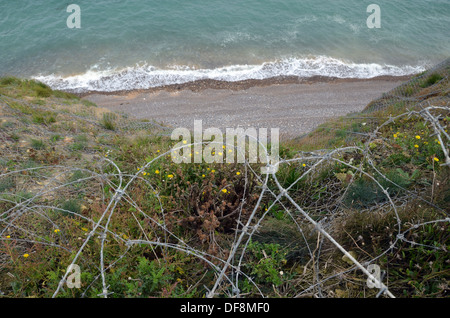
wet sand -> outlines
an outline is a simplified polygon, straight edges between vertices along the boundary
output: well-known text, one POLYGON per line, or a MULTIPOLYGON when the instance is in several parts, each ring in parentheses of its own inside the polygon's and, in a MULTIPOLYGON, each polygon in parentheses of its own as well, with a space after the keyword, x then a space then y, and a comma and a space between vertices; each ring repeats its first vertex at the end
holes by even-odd
POLYGON ((136 118, 154 120, 174 128, 179 127, 193 128, 194 120, 203 120, 203 128, 216 127, 225 132, 225 128, 249 127, 262 128, 279 128, 280 135, 290 137, 300 136, 310 131, 328 119, 363 110, 368 103, 406 81, 409 77, 383 77, 365 80, 353 79, 313 78, 308 80, 287 77, 260 81, 256 80, 237 82, 203 81, 144 90, 104 93, 90 92, 83 97, 101 106, 117 112, 122 112, 136 118))

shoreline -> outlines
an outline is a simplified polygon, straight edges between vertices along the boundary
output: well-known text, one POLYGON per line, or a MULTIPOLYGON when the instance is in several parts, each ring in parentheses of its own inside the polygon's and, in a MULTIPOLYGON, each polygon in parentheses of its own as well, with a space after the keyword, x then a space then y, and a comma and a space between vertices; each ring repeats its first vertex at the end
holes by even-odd
POLYGON ((184 83, 158 86, 144 89, 137 89, 110 91, 99 91, 93 90, 79 93, 68 91, 82 98, 95 94, 108 95, 116 95, 120 96, 139 93, 150 93, 162 91, 173 92, 188 90, 195 92, 199 92, 208 89, 223 89, 236 91, 248 89, 252 87, 263 87, 275 85, 298 84, 331 83, 354 82, 397 81, 407 81, 416 74, 399 76, 386 75, 369 78, 342 78, 323 76, 302 77, 294 76, 280 76, 261 79, 251 79, 236 81, 226 81, 210 79, 197 80, 184 83))
POLYGON ((164 86, 151 89, 114 92, 91 92, 82 97, 112 111, 126 114, 138 120, 152 120, 170 128, 182 127, 193 129, 194 120, 202 120, 203 129, 215 127, 225 131, 226 128, 279 128, 281 139, 298 137, 309 132, 330 119, 361 111, 373 100, 410 79, 413 76, 392 77, 392 76, 367 79, 352 79, 318 78, 301 79, 294 77, 275 78, 264 80, 247 80, 239 82, 199 81, 184 84, 164 86))

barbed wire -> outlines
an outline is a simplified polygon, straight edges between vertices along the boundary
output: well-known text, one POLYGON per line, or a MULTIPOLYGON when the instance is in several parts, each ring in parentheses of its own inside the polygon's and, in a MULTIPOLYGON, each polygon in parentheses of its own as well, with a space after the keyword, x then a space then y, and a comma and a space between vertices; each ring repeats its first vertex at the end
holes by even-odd
MULTIPOLYGON (((438 140, 444 156, 441 168, 448 169, 450 164, 449 151, 450 136, 441 122, 443 114, 450 114, 450 109, 447 97, 430 98, 434 93, 427 94, 427 98, 406 97, 402 94, 409 85, 417 85, 417 78, 373 102, 369 110, 380 109, 392 103, 393 99, 414 104, 415 108, 387 119, 371 132, 361 133, 366 139, 362 146, 352 146, 303 152, 293 158, 267 164, 268 173, 262 174, 246 160, 243 164, 244 193, 236 210, 237 217, 234 226, 234 238, 230 245, 228 254, 221 255, 202 249, 197 245, 187 242, 173 231, 168 224, 168 211, 165 207, 163 198, 151 177, 143 177, 142 173, 157 163, 165 160, 175 149, 163 152, 142 165, 139 171, 132 173, 122 171, 113 159, 99 158, 93 169, 54 165, 26 168, 0 173, 0 181, 9 178, 28 179, 21 184, 37 183, 31 196, 5 190, 0 198, 0 203, 10 204, 9 208, 0 212, 0 241, 16 242, 18 249, 39 245, 67 251, 73 255, 69 267, 83 260, 83 252, 96 235, 99 240, 97 275, 87 285, 81 296, 85 297, 96 281, 101 280, 101 293, 96 296, 107 298, 116 291, 108 284, 108 275, 114 266, 125 259, 135 246, 147 246, 182 252, 199 259, 216 274, 211 286, 205 286, 207 298, 224 295, 230 297, 243 297, 240 287, 242 279, 246 279, 262 297, 267 297, 251 273, 246 272, 246 254, 251 243, 260 232, 266 219, 279 206, 302 238, 309 260, 305 262, 304 272, 312 262, 315 273, 309 285, 300 290, 293 291, 295 297, 301 297, 305 295, 324 296, 323 286, 326 282, 346 274, 360 272, 379 289, 376 296, 397 297, 389 288, 389 281, 385 282, 370 271, 367 267, 403 243, 416 247, 446 251, 446 245, 436 246, 414 242, 408 234, 424 226, 450 222, 447 207, 440 207, 427 198, 407 189, 390 178, 378 168, 371 145, 380 135, 380 131, 403 118, 417 117, 427 123, 433 132, 432 136, 438 140), (344 200, 357 174, 371 180, 385 197, 384 209, 393 214, 396 221, 393 238, 386 248, 375 256, 361 249, 370 259, 358 259, 335 235, 336 230, 334 222, 346 207, 344 200), (307 205, 298 200, 296 185, 331 165, 338 164, 352 171, 352 175, 346 187, 333 198, 332 214, 327 205, 317 205, 313 214, 307 205), (61 241, 56 243, 41 233, 25 220, 39 219, 48 222, 50 228, 63 229, 62 222, 51 215, 50 211, 57 211, 87 221, 92 227, 79 247, 69 244, 77 234, 61 231, 61 241), (99 216, 94 216, 59 207, 56 199, 65 191, 74 191, 71 187, 77 184, 83 184, 102 194, 101 200, 104 205, 99 216), (406 197, 419 199, 425 204, 438 209, 444 217, 410 224, 406 229, 399 212, 400 202, 381 181, 379 177, 398 189, 402 189, 406 197), (323 249, 326 244, 332 244, 353 266, 323 278, 319 274, 323 249), (127 210, 133 211, 129 217, 139 225, 141 238, 126 238, 109 226, 117 215, 127 210), (130 190, 138 182, 142 182, 151 188, 151 197, 161 216, 161 221, 149 214, 130 190), (302 172, 290 184, 284 185, 276 171, 285 166, 302 168, 302 172), (125 245, 125 250, 114 256, 105 257, 107 247, 114 243, 109 240, 125 245), (248 186, 254 178, 259 184, 256 202, 250 202, 248 186), (137 215, 160 231, 155 230, 151 238, 140 225, 137 215), (76 171, 82 171, 86 176, 67 182, 66 178, 76 171), (314 248, 311 243, 306 230, 317 234, 314 248), (353 157, 361 156, 360 164, 353 164, 353 157), (21 235, 6 238, 6 234, 12 231, 21 235), (106 184, 110 190, 110 195, 105 194, 106 184), (350 160, 343 159, 345 154, 350 154, 350 160), (266 210, 261 207, 268 202, 266 210)), ((56 298, 62 290, 70 272, 66 271, 52 295, 56 298)), ((424 77, 448 67, 449 60, 426 73, 424 77)), ((0 270, 8 261, 6 257, 0 259, 0 270)), ((226 145, 238 152, 246 152, 233 145, 226 145)), ((264 145, 260 144, 266 158, 270 157, 264 145)), ((8 104, 12 99, 2 97, 3 104, 8 104)), ((449 80, 445 75, 436 85, 449 80)), ((179 148, 190 148, 198 144, 193 143, 179 148)), ((119 128, 128 129, 139 125, 119 128)), ((31 107, 42 107, 31 103, 31 107)), ((201 142, 202 146, 211 143, 201 142)), ((329 191, 324 196, 333 194, 329 191)))

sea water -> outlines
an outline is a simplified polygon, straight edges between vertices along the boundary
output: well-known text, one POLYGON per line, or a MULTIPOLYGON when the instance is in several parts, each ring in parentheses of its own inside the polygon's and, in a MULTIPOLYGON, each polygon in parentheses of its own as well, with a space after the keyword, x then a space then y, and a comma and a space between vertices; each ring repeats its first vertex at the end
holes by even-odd
POLYGON ((369 78, 382 75, 405 75, 417 73, 449 57, 450 0, 273 0, 73 0, 69 2, 58 0, 0 0, 0 76, 10 75, 41 80, 54 88, 78 91, 94 90, 105 91, 145 88, 205 79, 232 81, 287 76, 309 77, 316 75, 344 78, 369 78), (68 22, 76 12, 66 10, 70 4, 78 4, 80 28, 71 28, 68 22), (368 20, 374 18, 379 20, 379 27, 370 27, 368 20), (366 10, 372 3, 378 5, 379 11, 366 10))

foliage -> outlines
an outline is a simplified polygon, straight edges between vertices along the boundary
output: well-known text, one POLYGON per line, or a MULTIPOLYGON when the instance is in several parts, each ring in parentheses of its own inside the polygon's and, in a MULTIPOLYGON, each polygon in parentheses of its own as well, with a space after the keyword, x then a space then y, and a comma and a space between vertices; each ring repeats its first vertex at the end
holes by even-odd
MULTIPOLYGON (((0 229, 0 289, 8 297, 52 297, 72 260, 82 267, 82 288, 58 290, 58 297, 101 297, 105 287, 111 294, 107 297, 203 297, 217 281, 222 269, 224 278, 216 291, 221 295, 234 295, 237 286, 243 296, 291 297, 311 292, 313 296, 375 296, 379 290, 368 291, 361 283, 367 277, 348 268, 354 263, 342 259, 341 250, 324 237, 324 231, 362 263, 371 261, 388 270, 388 287, 398 297, 448 297, 448 221, 445 213, 449 200, 449 176, 442 145, 431 122, 424 117, 422 101, 445 106, 445 76, 425 73, 392 93, 372 102, 368 111, 333 120, 302 138, 283 142, 280 148, 280 169, 265 182, 259 164, 189 163, 176 164, 171 159, 174 142, 157 129, 122 129, 137 123, 104 110, 74 95, 53 90, 41 83, 9 77, 0 79, 0 108, 8 119, 1 127, 4 144, 0 150, 0 208, 4 221, 0 229)), ((434 118, 443 129, 448 129, 448 112, 444 108, 432 110, 434 118)), ((195 154, 195 149, 184 155, 189 158, 195 154)))

